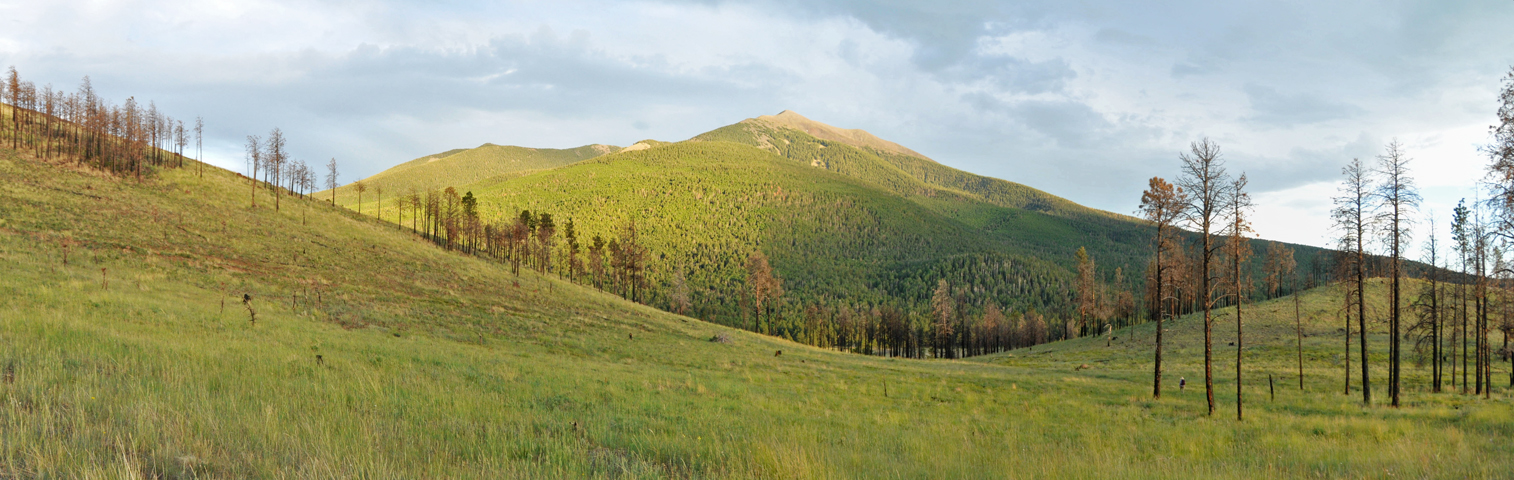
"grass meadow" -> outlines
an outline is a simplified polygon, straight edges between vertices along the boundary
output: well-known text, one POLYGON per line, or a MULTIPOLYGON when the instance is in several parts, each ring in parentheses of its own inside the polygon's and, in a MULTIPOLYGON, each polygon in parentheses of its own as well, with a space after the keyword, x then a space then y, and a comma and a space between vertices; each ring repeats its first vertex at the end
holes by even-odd
MULTIPOLYGON (((532 272, 516 277, 496 264, 446 252, 393 226, 322 204, 285 197, 275 212, 269 192, 259 191, 255 209, 246 180, 215 168, 160 171, 139 183, 0 153, 0 478, 1371 478, 1500 478, 1510 471, 1514 423, 1507 389, 1499 388, 1490 400, 1423 392, 1423 370, 1407 367, 1405 407, 1366 406, 1340 391, 1340 345, 1327 289, 1306 293, 1306 391, 1296 389, 1291 301, 1260 303, 1247 327, 1247 419, 1233 419, 1233 356, 1220 346, 1216 366, 1219 412, 1205 416, 1194 318, 1173 322, 1165 393, 1159 401, 1150 397, 1150 325, 1088 338, 960 361, 920 361, 870 357, 817 349, 668 314, 532 272), (1276 401, 1265 395, 1268 372, 1277 380, 1276 401), (257 322, 252 322, 242 296, 250 295, 257 322), (1185 392, 1175 389, 1179 374, 1190 381, 1185 392)), ((1375 385, 1382 385, 1383 334, 1374 332, 1375 385)), ((1221 317, 1216 345, 1229 340, 1221 317)))

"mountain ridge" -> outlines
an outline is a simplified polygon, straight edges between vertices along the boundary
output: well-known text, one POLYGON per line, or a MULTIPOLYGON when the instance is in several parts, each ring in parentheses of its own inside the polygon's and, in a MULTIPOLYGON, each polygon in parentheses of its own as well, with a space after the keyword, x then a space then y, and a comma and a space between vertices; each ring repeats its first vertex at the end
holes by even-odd
POLYGON ((764 115, 742 121, 741 123, 758 123, 795 129, 820 139, 839 142, 861 148, 872 148, 894 153, 912 156, 927 160, 932 160, 924 155, 894 142, 883 139, 861 129, 844 129, 810 119, 792 110, 784 110, 776 115, 764 115))

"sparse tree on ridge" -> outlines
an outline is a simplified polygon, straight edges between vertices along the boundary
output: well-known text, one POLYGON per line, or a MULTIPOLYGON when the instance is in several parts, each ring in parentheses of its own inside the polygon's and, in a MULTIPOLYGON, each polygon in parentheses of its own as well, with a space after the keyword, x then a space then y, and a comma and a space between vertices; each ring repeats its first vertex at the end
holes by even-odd
POLYGON ((407 196, 402 194, 403 195, 396 195, 393 201, 393 203, 398 213, 396 224, 401 228, 403 228, 403 214, 405 209, 409 204, 407 196))
POLYGON ((203 133, 204 129, 203 118, 197 116, 196 118, 194 130, 197 152, 196 161, 198 162, 197 169, 197 173, 199 177, 203 178, 203 168, 204 164, 203 151, 203 133))
POLYGON ((256 208, 256 193, 257 173, 260 169, 263 157, 261 140, 256 135, 248 135, 245 146, 246 159, 248 163, 249 171, 249 178, 251 186, 251 206, 256 208))
MULTIPOLYGON (((522 210, 517 217, 516 222, 518 228, 518 243, 519 255, 523 261, 529 262, 533 257, 532 253, 531 237, 534 236, 537 224, 537 217, 528 210, 522 210)), ((616 268, 612 270, 618 273, 620 269, 616 268)))
POLYGON ((1354 295, 1355 299, 1350 305, 1355 307, 1360 338, 1358 346, 1361 352, 1363 403, 1367 405, 1371 404, 1371 392, 1366 338, 1365 299, 1366 260, 1365 237, 1372 226, 1372 193, 1375 189, 1369 169, 1358 159, 1354 159, 1342 170, 1344 178, 1339 189, 1341 195, 1334 198, 1335 209, 1332 214, 1336 227, 1342 234, 1340 241, 1344 252, 1353 257, 1349 263, 1347 295, 1354 295))
MULTIPOLYGON (((568 271, 568 278, 573 281, 579 281, 583 270, 582 262, 579 257, 581 246, 579 242, 576 226, 572 218, 569 218, 564 224, 564 238, 566 250, 566 267, 568 271)), ((680 281, 682 281, 682 270, 680 269, 680 281)), ((683 288, 687 289, 686 283, 683 288)))
POLYGON ((382 211, 382 197, 383 189, 381 185, 379 185, 374 187, 375 193, 377 198, 376 202, 377 208, 377 215, 376 215, 379 220, 383 220, 382 211))
POLYGON ((286 150, 286 141, 279 128, 274 128, 270 132, 266 142, 265 153, 268 172, 267 178, 272 190, 275 201, 276 212, 280 209, 279 194, 278 190, 282 173, 288 160, 288 154, 286 150))
POLYGON ((1178 183, 1188 194, 1184 218, 1200 234, 1197 271, 1198 301, 1204 312, 1204 358, 1205 384, 1208 413, 1212 415, 1215 409, 1213 385, 1212 309, 1215 305, 1214 286, 1215 259, 1220 247, 1215 240, 1215 235, 1224 222, 1224 215, 1227 210, 1228 189, 1232 186, 1221 159, 1220 146, 1205 138, 1190 145, 1190 152, 1180 154, 1182 173, 1178 183))
POLYGON ((19 120, 20 108, 14 108, 21 105, 21 99, 22 91, 20 77, 15 67, 11 66, 8 70, 7 75, 7 87, 5 90, 9 97, 7 102, 14 107, 11 109, 11 122, 13 127, 12 138, 12 149, 20 149, 20 134, 21 124, 19 120))
POLYGON ((454 187, 448 187, 444 191, 441 199, 444 203, 440 205, 440 224, 445 235, 445 247, 449 250, 456 248, 460 238, 459 219, 461 198, 454 187))
POLYGON ((508 238, 512 252, 510 256, 512 267, 512 273, 518 277, 521 262, 527 257, 529 250, 529 241, 530 231, 526 218, 530 213, 526 211, 522 211, 521 215, 517 217, 514 222, 510 227, 508 238))
POLYGON ((1419 205, 1419 195, 1408 169, 1409 158, 1405 155, 1400 144, 1395 140, 1388 144, 1386 152, 1379 157, 1378 175, 1383 180, 1378 186, 1376 197, 1379 201, 1380 216, 1378 223, 1383 229, 1383 241, 1389 252, 1390 286, 1390 331, 1391 335, 1389 392, 1392 406, 1400 406, 1401 378, 1401 350, 1400 346, 1401 328, 1401 287, 1403 250, 1410 239, 1413 213, 1419 205))
POLYGON ((603 238, 598 235, 592 236, 588 251, 588 268, 595 288, 604 289, 603 281, 605 273, 605 243, 603 238))
POLYGON ((476 234, 478 220, 477 199, 471 191, 467 191, 461 199, 462 216, 464 217, 465 229, 468 233, 469 252, 475 248, 474 242, 470 239, 476 234))
POLYGON ((537 268, 539 272, 548 272, 551 266, 552 254, 555 242, 556 226, 553 218, 550 213, 543 212, 538 217, 538 226, 536 230, 537 250, 537 268))
POLYGON ((362 194, 367 190, 367 186, 361 179, 354 183, 354 188, 357 192, 357 212, 361 215, 361 210, 362 202, 361 198, 362 194))
MULTIPOLYGON (((645 303, 646 295, 646 287, 647 249, 642 243, 635 220, 629 220, 622 226, 620 236, 620 248, 623 259, 622 263, 625 273, 628 294, 627 298, 638 303, 645 303)), ((783 295, 780 278, 773 274, 770 295, 769 306, 770 310, 776 308, 775 302, 783 295)))
POLYGON ((182 122, 178 122, 175 129, 175 145, 178 147, 177 158, 179 168, 183 167, 184 150, 188 143, 188 138, 187 133, 182 122))
POLYGON ((338 179, 338 171, 336 159, 332 157, 327 165, 327 170, 326 187, 331 193, 331 198, 330 202, 334 207, 335 203, 336 190, 339 184, 338 179))
POLYGON ((1161 383, 1163 322, 1168 314, 1166 288, 1169 265, 1173 257, 1171 253, 1176 246, 1177 223, 1187 202, 1182 189, 1167 182, 1159 177, 1153 177, 1149 182, 1149 188, 1142 196, 1140 210, 1143 217, 1155 224, 1157 231, 1153 242, 1155 249, 1155 257, 1153 269, 1155 290, 1154 307, 1156 315, 1155 351, 1153 389, 1153 398, 1161 398, 1161 383))

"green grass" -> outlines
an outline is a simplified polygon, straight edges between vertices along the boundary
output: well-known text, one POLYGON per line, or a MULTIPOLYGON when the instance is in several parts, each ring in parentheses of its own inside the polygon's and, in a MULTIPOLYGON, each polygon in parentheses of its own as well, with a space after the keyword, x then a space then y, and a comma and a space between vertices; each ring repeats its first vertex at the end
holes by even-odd
MULTIPOLYGON (((1331 384, 1329 322, 1321 319, 1310 345, 1310 391, 1279 390, 1278 402, 1268 402, 1253 382, 1248 420, 1239 424, 1223 413, 1207 418, 1195 388, 1151 401, 1140 327, 1107 349, 1100 339, 1084 339, 970 361, 913 361, 842 354, 766 338, 646 308, 545 276, 511 276, 496 265, 445 252, 388 225, 313 202, 284 201, 282 210, 246 207, 247 186, 229 173, 210 168, 202 181, 187 171, 163 171, 140 184, 48 166, 7 154, 0 159, 0 362, 14 366, 14 381, 0 383, 0 474, 8 477, 111 478, 1006 478, 1499 477, 1510 468, 1510 399, 1502 388, 1492 401, 1412 392, 1407 408, 1362 407, 1331 384), (250 291, 260 318, 252 325, 237 299, 250 291), (60 241, 75 241, 65 267, 60 241), (321 287, 321 305, 312 302, 312 283, 321 287), (732 338, 730 344, 707 341, 720 332, 732 338)), ((1288 366, 1287 334, 1271 303, 1258 306, 1254 329, 1258 373, 1288 366)), ((1192 320, 1177 323, 1168 371, 1193 378, 1192 320)), ((1328 309, 1329 299, 1316 290, 1305 308, 1328 309)))
MULTIPOLYGON (((1213 325, 1216 416, 1174 423, 1169 431, 1158 432, 1150 444, 1167 445, 1156 449, 1200 449, 1219 457, 1257 450, 1242 462, 1249 468, 1278 468, 1282 476, 1375 477, 1495 478, 1514 433, 1505 419, 1511 414, 1509 364, 1495 359, 1492 401, 1454 392, 1447 377, 1444 393, 1432 393, 1430 365, 1417 363, 1412 337, 1405 336, 1401 408, 1391 408, 1387 390, 1389 336, 1386 323, 1386 281, 1372 280, 1369 299, 1368 345, 1373 405, 1362 405, 1359 337, 1353 320, 1350 365, 1351 390, 1346 391, 1344 322, 1339 315, 1340 290, 1333 286, 1304 291, 1299 300, 1303 335, 1303 390, 1300 385, 1294 301, 1290 296, 1244 307, 1244 422, 1236 422, 1235 308, 1216 310, 1213 325), (1233 434, 1209 437, 1194 425, 1214 422, 1231 425, 1233 434), (1281 466, 1286 464, 1309 465, 1308 470, 1281 466)), ((1133 400, 1152 396, 1154 322, 1115 331, 1113 335, 1083 338, 971 359, 994 365, 1071 373, 1086 382, 1129 386, 1133 400)), ((1147 403, 1167 405, 1202 417, 1207 408, 1204 389, 1202 315, 1193 313, 1166 324, 1162 400, 1147 403), (1178 379, 1187 378, 1187 388, 1179 390, 1178 379)), ((1496 347, 1503 338, 1494 331, 1491 340, 1496 347)), ((1067 392, 1071 396, 1089 396, 1080 390, 1067 392)), ((1419 288, 1416 281, 1405 288, 1419 288)))
MULTIPOLYGON (((554 168, 617 151, 619 147, 604 145, 590 145, 569 149, 533 148, 486 144, 470 149, 457 149, 408 161, 361 180, 370 188, 363 196, 364 203, 376 202, 377 194, 376 188, 382 188, 386 198, 390 199, 416 191, 424 193, 428 189, 443 189, 447 187, 462 187, 487 179, 504 175, 522 175, 530 172, 554 168)), ((343 205, 358 203, 358 193, 352 183, 336 188, 336 202, 343 205)), ((324 198, 331 198, 331 192, 327 190, 315 195, 324 198)))

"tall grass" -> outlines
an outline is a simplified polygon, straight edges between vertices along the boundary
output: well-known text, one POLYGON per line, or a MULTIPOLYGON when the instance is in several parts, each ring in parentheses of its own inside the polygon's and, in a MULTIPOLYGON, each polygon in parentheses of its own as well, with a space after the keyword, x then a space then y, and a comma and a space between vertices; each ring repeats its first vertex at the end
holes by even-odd
MULTIPOLYGON (((141 184, 78 172, 8 155, 0 163, 0 367, 11 366, 10 381, 0 381, 0 476, 33 478, 1009 478, 1498 477, 1509 469, 1510 407, 1502 389, 1492 401, 1411 392, 1406 408, 1363 407, 1330 385, 1328 321, 1311 324, 1309 391, 1280 388, 1276 403, 1254 392, 1247 422, 1203 416, 1202 393, 1193 387, 1150 401, 1141 330, 1120 332, 1121 340, 1083 339, 969 362, 899 360, 836 353, 736 331, 640 306, 547 277, 511 275, 494 264, 441 251, 389 226, 311 202, 276 211, 245 206, 248 186, 232 174, 210 170, 202 181, 182 171, 161 171, 141 184), (251 324, 240 295, 251 294, 259 319, 251 324), (708 341, 720 332, 732 343, 708 341), (67 266, 61 245, 71 242, 67 266)), ((1280 319, 1269 302, 1249 327, 1257 371, 1287 366, 1292 350, 1275 351, 1280 319)), ((1172 372, 1190 377, 1192 342, 1181 331, 1175 334, 1172 372)))

